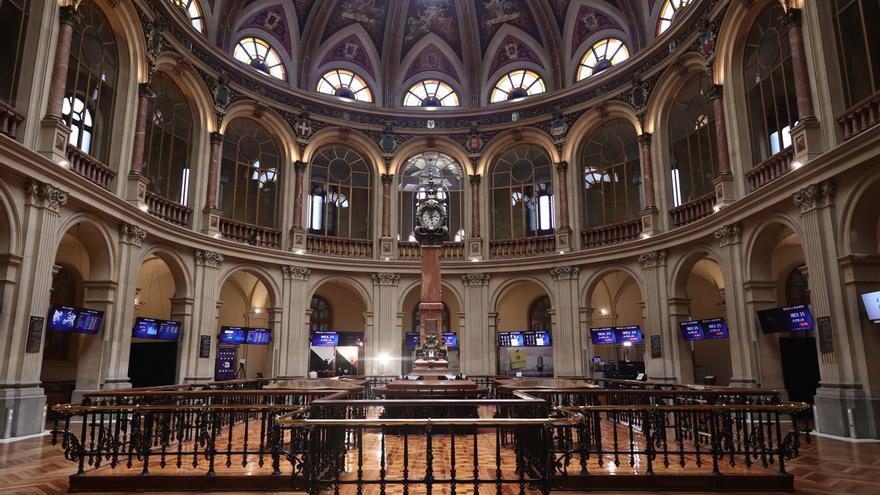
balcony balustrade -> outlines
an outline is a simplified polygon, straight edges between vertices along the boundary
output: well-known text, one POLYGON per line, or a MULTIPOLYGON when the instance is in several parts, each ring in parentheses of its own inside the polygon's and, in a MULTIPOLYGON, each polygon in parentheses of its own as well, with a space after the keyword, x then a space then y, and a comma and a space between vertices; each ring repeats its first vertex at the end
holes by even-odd
POLYGON ((109 190, 116 173, 109 167, 71 144, 67 145, 67 157, 70 170, 103 188, 109 190))
POLYGON ((717 201, 717 197, 714 191, 704 195, 691 201, 684 203, 677 207, 673 208, 670 212, 675 227, 683 226, 708 216, 712 214, 717 201))
POLYGON ((625 242, 637 239, 642 234, 642 225, 641 218, 620 223, 605 225, 588 229, 582 231, 582 240, 583 248, 586 249, 625 242))
POLYGON ((522 257, 543 254, 553 253, 555 250, 555 236, 551 235, 508 240, 498 240, 490 241, 489 245, 490 257, 522 257))
POLYGON ((307 239, 307 249, 309 253, 348 257, 371 258, 373 251, 373 241, 366 239, 355 239, 313 235, 309 235, 307 239))
MULTIPOLYGON (((397 258, 401 260, 411 260, 420 258, 420 245, 416 242, 404 242, 402 241, 398 243, 398 253, 397 258)), ((464 258, 464 243, 460 242, 444 242, 441 257, 443 259, 456 260, 460 260, 464 258)))
POLYGON ((844 134, 844 139, 847 140, 857 135, 880 122, 880 90, 855 105, 838 118, 838 122, 841 126, 844 134))
POLYGON ((792 170, 791 166, 794 154, 793 146, 789 146, 778 153, 765 160, 757 165, 750 171, 746 173, 746 177, 750 185, 751 190, 755 190, 773 181, 786 174, 792 170))
POLYGON ((220 230, 224 238, 262 247, 268 247, 281 248, 281 231, 278 229, 241 222, 225 218, 221 218, 220 223, 220 230))
POLYGON ((24 116, 20 114, 10 105, 0 100, 0 135, 4 135, 13 139, 17 139, 17 130, 20 124, 22 123, 24 116))
POLYGON ((184 227, 189 225, 192 209, 186 206, 167 199, 157 194, 148 191, 146 194, 146 203, 150 214, 169 222, 184 227))

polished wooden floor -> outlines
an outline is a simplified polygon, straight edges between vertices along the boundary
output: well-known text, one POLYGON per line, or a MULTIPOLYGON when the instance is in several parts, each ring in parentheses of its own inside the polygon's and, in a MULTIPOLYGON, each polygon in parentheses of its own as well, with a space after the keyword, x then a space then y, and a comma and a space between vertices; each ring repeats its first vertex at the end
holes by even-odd
MULTIPOLYGON (((788 463, 788 469, 795 477, 796 493, 829 495, 836 494, 871 495, 880 494, 880 443, 852 443, 823 438, 814 438, 812 444, 803 446, 800 457, 788 463)), ((68 477, 75 472, 75 465, 64 458, 61 449, 50 444, 48 436, 4 444, 0 444, 0 493, 21 495, 65 493, 68 487, 68 477)), ((366 456, 364 465, 365 475, 374 478, 378 455, 366 456)), ((494 459, 494 453, 483 452, 483 448, 493 450, 491 442, 486 442, 485 448, 481 442, 479 456, 494 459)), ((456 451, 466 457, 471 447, 466 443, 457 443, 456 451)), ((448 448, 442 441, 435 445, 435 452, 439 453, 448 448)), ((379 438, 365 438, 365 445, 374 446, 379 438)), ((398 447, 386 445, 389 456, 400 454, 392 451, 398 447)), ((461 487, 457 493, 469 493, 468 487, 461 487)), ((505 493, 517 493, 516 487, 509 487, 505 493)), ((424 491, 415 487, 410 492, 415 495, 424 491)), ((415 443, 413 452, 421 452, 415 443)), ((433 491, 438 494, 445 491, 438 488, 433 491)), ((388 493, 392 494, 400 491, 389 489, 388 493)), ((486 469, 495 468, 487 465, 486 469)), ((367 449, 374 452, 379 450, 367 449)))

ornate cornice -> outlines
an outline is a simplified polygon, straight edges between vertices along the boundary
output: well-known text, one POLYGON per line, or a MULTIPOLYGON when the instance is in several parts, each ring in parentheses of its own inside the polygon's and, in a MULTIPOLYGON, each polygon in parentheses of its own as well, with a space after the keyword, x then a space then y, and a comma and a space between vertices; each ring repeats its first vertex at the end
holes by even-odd
POLYGON ((68 198, 68 194, 55 186, 35 180, 30 180, 26 186, 26 191, 29 198, 30 202, 36 206, 42 207, 56 214, 60 212, 61 207, 65 205, 68 198))
POLYGON ((373 284, 378 285, 397 286, 399 283, 400 275, 395 273, 373 273, 372 276, 373 284))
POLYGON ((147 234, 147 231, 137 225, 124 223, 119 226, 120 241, 125 244, 128 244, 140 247, 147 234))
POLYGON ((742 227, 739 223, 727 225, 713 233, 715 238, 719 241, 720 247, 726 247, 730 245, 739 243, 741 241, 742 227))
POLYGON ((196 265, 213 268, 219 268, 224 259, 223 255, 216 252, 205 250, 194 250, 194 257, 196 265))
POLYGON ((487 273, 468 273, 461 276, 463 284, 466 286, 485 286, 489 283, 491 276, 487 273))
POLYGON ((639 256, 638 260, 643 270, 644 269, 654 268, 664 266, 666 262, 666 251, 664 250, 655 251, 646 253, 639 256))
POLYGON ((581 267, 575 266, 563 266, 551 269, 550 273, 551 277, 555 280, 561 280, 576 279, 578 276, 581 267))
POLYGON ((308 280, 311 273, 311 270, 307 268, 299 266, 288 265, 284 265, 282 268, 283 279, 288 279, 304 281, 308 280))
POLYGON ((800 207, 802 213, 806 213, 814 209, 827 207, 833 204, 834 184, 829 180, 825 180, 809 186, 793 194, 792 198, 795 205, 800 207))

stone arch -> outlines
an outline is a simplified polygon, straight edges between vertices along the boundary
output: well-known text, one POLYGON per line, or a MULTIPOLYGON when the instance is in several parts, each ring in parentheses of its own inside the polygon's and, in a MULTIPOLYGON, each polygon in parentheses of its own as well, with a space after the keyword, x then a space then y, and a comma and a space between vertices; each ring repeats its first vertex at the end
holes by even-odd
POLYGON ((309 164, 316 153, 324 147, 335 145, 343 146, 351 148, 360 154, 371 163, 374 175, 381 175, 384 171, 384 160, 376 144, 367 136, 359 131, 341 127, 328 127, 318 131, 309 139, 309 143, 303 152, 301 160, 309 164))
POLYGON ((627 265, 622 265, 616 264, 614 265, 606 266, 584 278, 580 289, 579 300, 583 301, 586 307, 591 307, 590 299, 598 284, 607 276, 615 272, 622 272, 628 275, 637 283, 642 301, 645 301, 644 282, 640 274, 627 265))
POLYGON ((880 177, 858 183, 854 189, 847 195, 842 206, 842 213, 837 238, 839 253, 848 254, 880 255, 880 225, 875 202, 877 197, 880 197, 880 177))
POLYGON ((157 59, 156 70, 162 73, 171 79, 188 99, 194 119, 194 123, 199 123, 206 135, 217 130, 217 125, 213 97, 204 82, 191 66, 187 63, 183 57, 172 54, 164 54, 157 59))
POLYGON ((284 153, 283 161, 284 167, 284 173, 288 171, 289 164, 299 156, 298 147, 290 128, 284 119, 274 110, 252 100, 244 100, 231 105, 227 111, 219 131, 224 133, 229 124, 237 118, 248 118, 260 124, 277 139, 284 153))
POLYGON ((286 79, 282 80, 251 67, 252 70, 256 72, 261 76, 289 85, 294 85, 297 80, 299 72, 299 68, 295 62, 295 52, 297 48, 292 42, 291 47, 292 52, 287 50, 277 36, 262 29, 251 27, 233 31, 229 40, 229 55, 231 57, 238 42, 244 38, 253 37, 261 39, 267 42, 278 54, 284 67, 286 79))
MULTIPOLYGON (((310 300, 322 286, 328 283, 336 281, 344 283, 353 290, 356 294, 360 296, 367 312, 372 311, 373 305, 369 290, 355 277, 347 275, 331 274, 322 277, 315 281, 314 285, 312 285, 308 293, 307 300, 310 300)), ((308 305, 306 305, 306 311, 309 310, 308 305)))
POLYGON ((417 80, 425 78, 437 78, 449 83, 458 93, 461 106, 469 106, 470 95, 462 80, 466 75, 465 67, 455 50, 435 33, 429 32, 420 39, 401 60, 398 75, 391 81, 393 89, 387 97, 391 99, 385 102, 387 107, 401 107, 403 98, 410 86, 417 80), (433 44, 451 64, 455 74, 438 71, 424 70, 409 75, 410 68, 422 51, 433 44))
POLYGON ((772 253, 775 248, 775 241, 768 229, 775 227, 789 229, 803 247, 803 233, 799 224, 787 215, 778 213, 769 216, 753 228, 745 240, 746 278, 751 281, 760 280, 766 281, 773 280, 770 258, 766 256, 762 257, 762 253, 772 253))
POLYGON ((345 68, 353 71, 363 78, 368 84, 373 96, 373 104, 379 106, 384 105, 383 90, 383 82, 381 78, 375 71, 382 68, 381 59, 376 48, 373 44, 369 35, 359 22, 344 28, 330 36, 318 49, 312 59, 312 66, 308 74, 304 74, 304 89, 308 91, 315 91, 315 87, 322 74, 334 68, 345 68), (361 46, 365 48, 373 73, 363 66, 357 63, 342 60, 338 60, 322 64, 324 57, 340 42, 353 34, 359 39, 361 46))
POLYGON ((484 175, 488 174, 492 165, 496 159, 511 147, 526 144, 532 144, 540 147, 546 151, 553 163, 560 161, 560 155, 550 136, 541 130, 534 127, 524 127, 506 131, 499 134, 485 145, 479 161, 477 165, 476 172, 484 175))
POLYGON ((681 91, 684 84, 693 78, 706 73, 704 59, 695 52, 688 52, 683 55, 665 71, 651 93, 647 105, 647 111, 645 116, 643 128, 644 132, 653 133, 661 129, 662 134, 665 134, 666 124, 672 103, 681 91))
POLYGON ((547 68, 551 67, 550 59, 542 45, 530 35, 521 29, 510 24, 503 24, 493 37, 488 44, 483 58, 480 76, 480 95, 479 106, 488 105, 488 100, 494 84, 500 76, 510 71, 520 69, 528 69, 533 70, 541 76, 548 91, 558 86, 553 79, 552 72, 547 68), (537 56, 540 62, 528 61, 516 61, 503 64, 495 71, 490 73, 493 58, 501 47, 501 43, 509 36, 516 39, 529 46, 537 56))
POLYGON ((236 263, 228 266, 224 265, 220 276, 217 285, 219 297, 219 291, 230 278, 238 272, 242 271, 246 272, 255 277, 265 286, 268 294, 268 302, 266 306, 267 309, 275 308, 279 308, 281 304, 281 292, 276 279, 268 270, 260 266, 250 265, 243 263, 236 263))
POLYGON ((572 165, 578 165, 577 156, 582 142, 589 134, 601 126, 603 122, 617 118, 625 119, 632 124, 637 134, 642 134, 643 130, 634 108, 628 104, 617 100, 600 103, 598 111, 588 111, 573 124, 567 134, 566 143, 561 154, 562 160, 566 160, 572 165))
POLYGON ((494 312, 497 308, 498 304, 514 287, 517 283, 526 282, 535 284, 541 288, 551 299, 551 307, 554 307, 553 297, 553 293, 549 286, 543 281, 540 278, 528 275, 520 275, 507 279, 492 292, 489 298, 489 306, 494 312))
POLYGON ((57 231, 56 238, 60 246, 65 234, 69 234, 74 229, 78 230, 76 235, 71 234, 81 244, 89 258, 89 271, 87 279, 92 280, 110 281, 117 280, 116 265, 116 257, 117 251, 115 247, 114 237, 109 228, 101 219, 89 213, 78 213, 73 215, 60 225, 57 231))
POLYGON ((716 249, 707 244, 697 244, 689 246, 687 251, 678 257, 675 262, 671 264, 670 271, 670 295, 673 297, 683 297, 687 292, 687 287, 688 279, 694 266, 700 261, 704 259, 708 259, 718 264, 720 270, 720 259, 716 249))
POLYGON ((154 256, 162 260, 168 267, 171 273, 175 286, 174 298, 187 297, 191 297, 193 288, 192 281, 192 275, 186 261, 182 258, 178 252, 168 245, 160 244, 143 251, 138 262, 142 265, 149 257, 154 256))
POLYGON ((17 256, 21 253, 20 239, 21 225, 19 215, 15 204, 10 193, 7 182, 0 183, 0 253, 9 253, 17 256))
POLYGON ((394 158, 391 160, 388 173, 399 174, 408 159, 419 153, 429 151, 442 153, 447 155, 454 159, 461 167, 464 174, 468 175, 473 174, 473 168, 470 159, 462 147, 450 138, 441 136, 436 137, 430 136, 418 137, 408 141, 398 149, 395 152, 394 158))
MULTIPOLYGON (((575 50, 571 52, 571 56, 568 60, 566 66, 566 80, 573 84, 577 84, 584 81, 598 77, 614 70, 614 66, 604 71, 599 74, 595 74, 580 81, 576 81, 579 64, 581 60, 589 49, 597 42, 606 38, 616 38, 621 40, 625 45, 631 58, 635 52, 634 43, 633 39, 626 32, 616 28, 606 28, 598 31, 592 34, 575 50)), ((626 64, 628 60, 621 63, 626 64)))

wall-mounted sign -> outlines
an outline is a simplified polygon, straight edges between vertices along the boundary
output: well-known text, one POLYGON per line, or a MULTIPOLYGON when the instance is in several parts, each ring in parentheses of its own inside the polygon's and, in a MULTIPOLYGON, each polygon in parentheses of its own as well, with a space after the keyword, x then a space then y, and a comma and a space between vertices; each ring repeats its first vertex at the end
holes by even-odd
POLYGON ((44 323, 44 318, 37 316, 31 316, 29 322, 26 346, 26 353, 38 353, 40 350, 40 346, 42 342, 42 331, 44 323))
POLYGON ((211 350, 211 336, 207 335, 200 335, 199 344, 199 358, 209 358, 211 350))
POLYGON ((818 317, 817 322, 820 353, 830 353, 834 352, 833 330, 830 316, 818 317))

